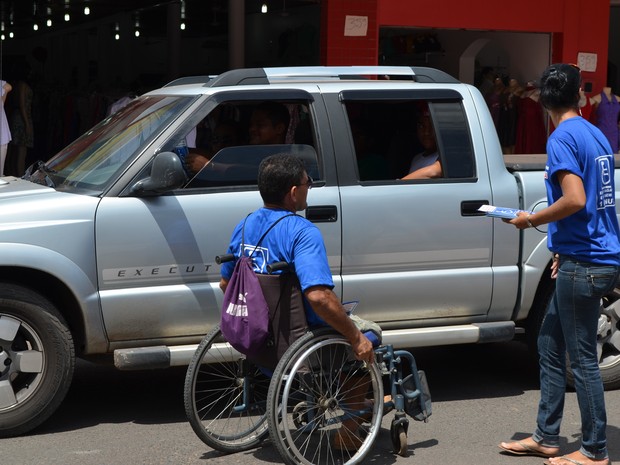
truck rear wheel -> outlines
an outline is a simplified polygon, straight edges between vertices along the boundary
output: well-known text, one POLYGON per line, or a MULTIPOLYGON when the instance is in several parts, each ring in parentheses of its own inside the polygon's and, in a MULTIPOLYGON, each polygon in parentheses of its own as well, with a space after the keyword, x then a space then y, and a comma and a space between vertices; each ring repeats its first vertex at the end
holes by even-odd
POLYGON ((74 346, 72 336, 64 319, 49 301, 36 293, 21 286, 10 284, 0 284, 0 437, 15 436, 30 431, 51 416, 63 400, 71 384, 75 363, 74 346))
MULTIPOLYGON (((617 286, 613 291, 601 300, 601 313, 599 319, 597 342, 600 370, 605 390, 611 390, 620 388, 620 286, 617 286)), ((530 348, 536 351, 537 338, 546 308, 554 290, 554 286, 552 282, 546 290, 542 292, 528 319, 526 330, 527 341, 530 348)), ((567 381, 570 388, 574 387, 574 379, 570 366, 567 371, 567 381)))
MULTIPOLYGON (((610 390, 620 388, 620 287, 616 287, 613 291, 602 299, 601 308, 597 332, 597 349, 601 374, 603 381, 606 390, 610 390)), ((568 370, 567 377, 570 386, 574 387, 574 379, 570 370, 568 370)))

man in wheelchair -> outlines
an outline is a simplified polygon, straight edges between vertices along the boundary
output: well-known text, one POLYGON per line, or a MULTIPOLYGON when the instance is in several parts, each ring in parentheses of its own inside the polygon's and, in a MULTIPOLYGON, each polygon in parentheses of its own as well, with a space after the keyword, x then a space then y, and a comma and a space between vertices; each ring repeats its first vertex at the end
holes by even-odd
MULTIPOLYGON (((238 258, 242 254, 249 254, 254 250, 253 246, 267 229, 282 216, 291 215, 275 226, 265 238, 253 257, 255 273, 267 273, 267 264, 286 261, 297 276, 305 301, 306 318, 310 326, 327 324, 343 335, 350 343, 357 359, 371 363, 375 362, 372 344, 353 323, 333 290, 334 285, 322 236, 318 228, 302 216, 290 214, 307 208, 307 195, 313 181, 307 174, 302 160, 292 155, 281 154, 268 157, 260 163, 258 175, 258 186, 264 205, 238 224, 233 232, 228 251, 238 258), (244 251, 240 250, 242 230, 244 224, 244 251)), ((220 287, 224 292, 234 268, 234 262, 222 263, 220 287)))
MULTIPOLYGON (((286 154, 278 154, 267 157, 260 163, 257 181, 264 206, 249 215, 234 229, 227 253, 239 257, 243 254, 252 256, 255 273, 266 275, 268 265, 279 262, 286 262, 303 296, 303 308, 308 327, 328 325, 340 333, 351 344, 352 352, 357 360, 371 364, 376 361, 372 343, 356 326, 333 291, 334 286, 323 239, 319 230, 313 223, 295 213, 307 208, 307 196, 312 183, 300 158, 286 154), (277 221, 275 225, 259 244, 260 237, 277 221)), ((347 402, 352 409, 362 410, 368 387, 358 383, 347 396, 347 402)), ((234 268, 234 261, 222 263, 220 288, 225 291, 234 268)), ((280 347, 277 354, 271 357, 271 362, 256 354, 252 360, 271 369, 286 347, 295 341, 287 340, 284 348, 280 347)), ((289 307, 281 306, 282 293, 271 296, 261 280, 261 285, 268 301, 272 300, 282 313, 289 307)), ((358 421, 352 419, 342 425, 350 431, 337 437, 356 438, 354 432, 358 426, 358 421)), ((358 447, 358 441, 342 439, 342 448, 358 447)), ((284 337, 296 331, 287 322, 284 329, 275 333, 286 333, 284 337)))

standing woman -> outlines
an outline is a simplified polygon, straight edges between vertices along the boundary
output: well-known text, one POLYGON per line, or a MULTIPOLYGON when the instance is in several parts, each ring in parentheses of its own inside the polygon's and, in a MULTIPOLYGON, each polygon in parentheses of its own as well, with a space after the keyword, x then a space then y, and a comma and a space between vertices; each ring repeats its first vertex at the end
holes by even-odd
POLYGON ((542 75, 540 100, 556 128, 547 141, 548 158, 545 177, 549 207, 531 214, 523 212, 517 218, 507 221, 520 229, 548 224, 548 246, 553 254, 551 276, 556 279, 556 288, 542 323, 538 340, 541 396, 538 409, 537 428, 532 436, 521 441, 499 444, 500 448, 507 454, 553 457, 559 454, 559 433, 563 412, 566 384, 566 353, 570 360, 581 417, 581 449, 565 456, 548 459, 545 463, 556 465, 609 465, 606 435, 606 415, 603 386, 598 364, 597 345, 597 328, 601 298, 615 287, 619 274, 620 256, 619 230, 615 206, 614 159, 610 145, 603 133, 580 116, 578 107, 581 78, 579 68, 568 64, 555 64, 548 67, 542 75))
POLYGON ((9 124, 11 129, 12 139, 10 157, 15 176, 21 176, 24 174, 26 161, 28 150, 34 146, 34 137, 32 111, 33 91, 28 82, 30 71, 29 64, 25 63, 18 68, 17 80, 15 83, 14 95, 11 96, 15 103, 9 118, 9 124))
POLYGON ((11 135, 4 107, 6 100, 7 94, 12 90, 12 86, 7 82, 3 80, 0 80, 0 99, 1 103, 0 110, 0 176, 4 176, 4 169, 7 152, 8 144, 11 140, 11 135))

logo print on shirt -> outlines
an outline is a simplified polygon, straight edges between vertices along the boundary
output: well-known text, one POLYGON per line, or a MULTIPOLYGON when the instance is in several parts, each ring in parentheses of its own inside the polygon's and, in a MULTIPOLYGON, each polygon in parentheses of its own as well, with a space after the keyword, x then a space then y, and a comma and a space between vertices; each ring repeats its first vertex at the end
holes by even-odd
POLYGON ((611 156, 605 156, 597 157, 596 161, 598 169, 597 184, 597 209, 602 209, 615 206, 615 194, 612 187, 613 171, 611 167, 611 156))

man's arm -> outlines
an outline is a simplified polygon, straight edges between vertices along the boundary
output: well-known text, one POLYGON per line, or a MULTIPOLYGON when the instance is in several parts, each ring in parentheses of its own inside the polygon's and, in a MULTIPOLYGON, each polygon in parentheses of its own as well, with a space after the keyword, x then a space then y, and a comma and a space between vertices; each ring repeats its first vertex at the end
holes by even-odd
POLYGON ((402 178, 402 180, 421 179, 439 178, 443 176, 442 166, 439 160, 428 166, 421 168, 410 173, 402 178))
POLYGON ((333 328, 345 337, 351 344, 354 353, 357 359, 371 363, 374 362, 374 351, 371 343, 358 329, 346 313, 334 292, 329 287, 323 286, 312 286, 303 293, 317 315, 333 328))

